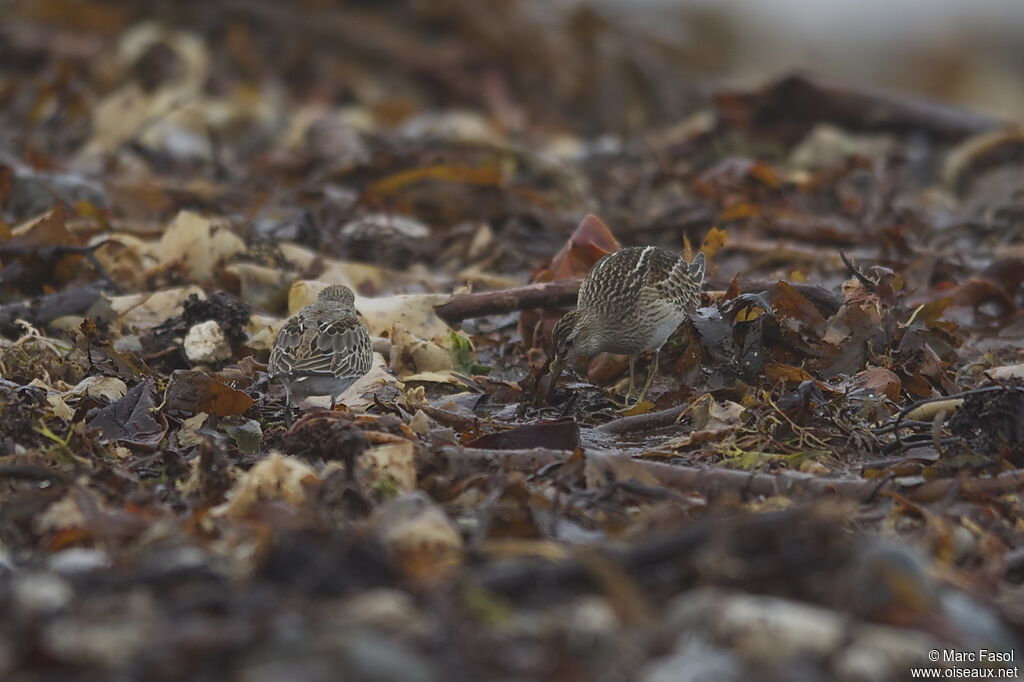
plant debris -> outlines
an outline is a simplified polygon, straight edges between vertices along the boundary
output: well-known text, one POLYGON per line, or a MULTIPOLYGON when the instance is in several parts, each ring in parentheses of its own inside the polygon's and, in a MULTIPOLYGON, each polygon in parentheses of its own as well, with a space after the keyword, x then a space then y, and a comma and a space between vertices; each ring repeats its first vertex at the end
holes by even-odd
MULTIPOLYGON (((226 4, 38 0, 5 7, 0 73, 0 569, 0 678, 206 680, 903 680, 935 650, 1017 652, 1024 632, 1024 271, 1021 133, 982 113, 807 73, 785 73, 758 87, 729 89, 697 76, 732 40, 712 16, 690 17, 692 45, 646 36, 596 3, 554 5, 541 17, 525 2, 230 2, 226 4), (579 359, 549 400, 552 329, 597 261, 623 247, 653 245, 708 261, 700 305, 666 341, 646 400, 624 415, 612 401, 626 392, 629 362, 610 353, 579 359), (280 325, 328 284, 348 285, 373 341, 373 366, 330 409, 305 405, 295 420, 265 367, 280 325)), ((640 378, 656 360, 651 352, 636 360, 640 378)))

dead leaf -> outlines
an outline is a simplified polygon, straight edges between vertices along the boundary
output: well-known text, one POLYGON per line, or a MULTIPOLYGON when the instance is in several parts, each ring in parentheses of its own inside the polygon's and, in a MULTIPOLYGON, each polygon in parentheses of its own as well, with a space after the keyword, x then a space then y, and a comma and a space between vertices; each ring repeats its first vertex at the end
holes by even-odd
POLYGON ((416 294, 412 295, 398 295, 375 298, 356 298, 356 308, 365 321, 372 336, 386 335, 396 324, 414 336, 446 346, 450 327, 436 314, 435 307, 448 301, 451 296, 438 294, 416 294))
POLYGON ((606 255, 621 249, 621 245, 604 222, 592 214, 585 216, 560 251, 554 256, 549 267, 541 271, 532 280, 536 282, 557 280, 584 276, 596 262, 606 255))
POLYGON ((256 401, 243 392, 232 388, 207 374, 196 370, 176 370, 171 375, 166 394, 165 410, 171 415, 181 416, 202 413, 214 414, 223 417, 244 414, 256 401))
POLYGON ((167 431, 166 419, 156 411, 158 396, 154 379, 149 378, 128 391, 120 400, 95 412, 88 423, 89 427, 98 429, 104 439, 147 448, 154 448, 162 441, 167 431))
POLYGON ((134 353, 115 350, 109 340, 99 340, 95 323, 90 318, 86 318, 80 326, 78 331, 70 329, 66 332, 78 348, 87 353, 90 362, 107 374, 112 374, 125 381, 134 381, 144 377, 152 377, 156 375, 146 363, 134 353))
POLYGON ((135 332, 148 330, 182 314, 184 310, 184 303, 193 295, 205 301, 206 294, 199 286, 189 286, 148 293, 107 297, 98 302, 90 311, 91 316, 106 318, 113 316, 126 328, 135 332))
POLYGON ((878 396, 885 396, 891 400, 897 401, 903 384, 895 373, 885 368, 872 368, 860 372, 850 379, 847 385, 851 391, 863 391, 878 396))
POLYGON ((777 317, 783 327, 800 334, 802 338, 815 340, 821 338, 826 328, 826 320, 812 303, 792 286, 784 281, 780 281, 772 290, 771 301, 777 317))
POLYGON ((232 355, 231 345, 217 320, 207 320, 191 326, 182 344, 186 355, 190 362, 197 364, 220 362, 229 359, 232 355))
POLYGON ((206 440, 199 432, 205 423, 209 415, 203 411, 193 416, 185 419, 175 434, 178 446, 182 448, 190 448, 199 445, 206 440))
POLYGON ((3 242, 6 248, 44 249, 46 247, 75 243, 66 227, 64 209, 58 204, 52 209, 11 229, 11 236, 3 242))
POLYGON ((983 374, 994 380, 1003 381, 1015 378, 1024 378, 1024 364, 1016 364, 997 367, 986 370, 983 374))
POLYGON ((655 403, 645 399, 634 404, 628 409, 620 413, 623 416, 634 416, 651 412, 655 406, 655 403))
POLYGON ((428 180, 483 186, 495 186, 503 181, 503 174, 499 166, 467 167, 436 165, 411 169, 402 171, 371 184, 364 192, 364 201, 373 204, 381 201, 387 197, 398 192, 408 185, 428 180))
POLYGON ((612 483, 632 482, 655 489, 662 488, 661 482, 638 462, 618 454, 608 453, 591 450, 585 457, 584 474, 587 490, 598 490, 603 489, 612 483))
POLYGON ((929 421, 942 412, 950 414, 962 406, 964 402, 964 398, 955 398, 953 399, 939 400, 931 401, 921 405, 904 415, 904 419, 912 421, 929 421))
POLYGON ((64 394, 66 397, 83 395, 91 397, 101 397, 111 402, 118 400, 126 394, 128 389, 124 381, 115 377, 93 375, 84 379, 64 394))
POLYGON ((699 251, 704 254, 709 263, 713 260, 714 256, 724 247, 727 241, 727 233, 717 227, 712 227, 707 233, 704 238, 699 251))
POLYGON ((784 364, 776 363, 766 363, 763 367, 763 372, 766 377, 772 381, 795 382, 809 381, 813 380, 811 374, 802 368, 784 364))
MULTIPOLYGON (((400 380, 406 380, 409 376, 424 373, 450 373, 452 369, 451 357, 447 348, 437 343, 419 338, 405 330, 402 326, 397 324, 392 327, 390 335, 392 346, 390 368, 400 380)), ((443 381, 450 381, 447 377, 443 381)))
POLYGON ((746 410, 742 405, 731 401, 715 401, 710 396, 695 403, 687 413, 689 417, 694 431, 717 431, 735 428, 741 424, 742 418, 746 410))

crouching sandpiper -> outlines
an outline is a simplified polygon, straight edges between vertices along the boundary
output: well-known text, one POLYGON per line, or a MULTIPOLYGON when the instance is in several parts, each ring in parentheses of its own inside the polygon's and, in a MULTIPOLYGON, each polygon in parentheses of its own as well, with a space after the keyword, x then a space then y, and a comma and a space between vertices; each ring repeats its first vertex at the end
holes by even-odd
POLYGON ((353 292, 344 285, 330 285, 321 291, 313 303, 299 311, 286 322, 277 335, 268 363, 268 372, 272 380, 279 380, 285 388, 288 409, 313 396, 329 396, 332 410, 341 394, 370 369, 372 360, 372 349, 369 333, 355 313, 353 292))
POLYGON ((629 385, 626 398, 627 407, 634 390, 635 363, 638 356, 649 349, 657 352, 644 385, 633 404, 637 404, 644 399, 658 370, 658 351, 676 328, 699 303, 705 268, 705 257, 701 252, 689 262, 681 255, 660 247, 627 247, 604 257, 593 266, 581 285, 576 309, 565 314, 555 326, 552 335, 556 355, 553 361, 548 394, 549 399, 565 363, 580 355, 591 355, 602 352, 629 356, 629 385))

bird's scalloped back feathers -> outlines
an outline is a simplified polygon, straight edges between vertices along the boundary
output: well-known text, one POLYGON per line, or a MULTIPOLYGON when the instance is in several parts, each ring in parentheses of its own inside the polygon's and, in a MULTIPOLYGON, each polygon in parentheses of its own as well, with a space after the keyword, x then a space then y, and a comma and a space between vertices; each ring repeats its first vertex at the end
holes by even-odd
POLYGON ((585 355, 601 351, 629 355, 659 348, 675 328, 699 303, 703 264, 703 260, 697 259, 691 276, 691 265, 680 254, 658 247, 629 247, 605 257, 594 266, 581 286, 573 335, 573 351, 585 355))
POLYGON ((602 258, 591 270, 581 286, 579 297, 579 306, 597 305, 604 307, 623 305, 636 298, 644 287, 655 286, 667 278, 680 257, 669 250, 653 246, 646 247, 628 247, 602 258))
POLYGON ((351 376, 360 376, 368 370, 372 360, 371 344, 368 333, 356 317, 345 316, 340 318, 322 323, 317 327, 307 325, 301 344, 293 349, 287 362, 290 373, 314 373, 331 374, 340 378, 351 376))
POLYGON ((699 252, 690 263, 688 267, 690 278, 699 283, 703 283, 706 267, 705 253, 699 252))
POLYGON ((656 284, 659 294, 672 301, 681 308, 688 309, 696 308, 700 301, 700 294, 704 276, 706 264, 704 253, 699 253, 688 263, 682 255, 678 256, 670 271, 664 279, 656 284))
POLYGON ((268 363, 268 371, 272 376, 310 373, 333 375, 340 378, 361 376, 369 370, 372 363, 372 350, 370 338, 366 329, 354 315, 336 311, 324 312, 315 304, 306 308, 284 325, 278 335, 268 363))
POLYGON ((320 351, 330 354, 334 360, 331 370, 336 376, 360 376, 369 370, 372 358, 371 342, 367 330, 356 317, 348 316, 321 326, 316 344, 320 351))
POLYGON ((279 331, 268 361, 268 372, 271 376, 292 372, 293 354, 302 343, 305 333, 305 328, 301 317, 294 317, 286 322, 279 331))

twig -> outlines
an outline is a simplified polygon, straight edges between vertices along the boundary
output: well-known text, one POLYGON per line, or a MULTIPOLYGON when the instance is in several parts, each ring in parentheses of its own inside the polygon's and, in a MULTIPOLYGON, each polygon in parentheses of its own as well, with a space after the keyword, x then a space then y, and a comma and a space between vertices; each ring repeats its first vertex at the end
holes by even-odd
POLYGON ((494 291, 453 296, 449 301, 435 307, 437 314, 448 323, 455 324, 465 319, 505 313, 534 308, 555 308, 573 305, 576 301, 581 282, 578 278, 530 285, 494 291))
MULTIPOLYGON (((827 318, 835 314, 840 308, 842 301, 839 295, 820 286, 800 283, 786 282, 793 288, 810 301, 821 314, 827 318)), ((752 294, 760 292, 773 292, 778 281, 761 281, 739 280, 738 285, 740 294, 752 294)), ((731 282, 726 280, 711 279, 705 281, 704 290, 724 290, 729 288, 731 282)))
MULTIPOLYGON (((716 494, 725 491, 767 497, 780 495, 798 498, 836 497, 858 501, 879 493, 886 488, 892 488, 909 499, 921 503, 936 501, 948 494, 953 486, 962 486, 961 493, 969 495, 997 495, 1024 489, 1024 471, 1015 470, 990 477, 976 477, 964 480, 946 478, 933 480, 916 486, 903 488, 894 480, 879 485, 878 481, 849 478, 829 478, 791 471, 774 474, 751 474, 747 472, 714 467, 704 468, 675 465, 629 458, 625 455, 610 455, 627 459, 656 478, 661 485, 686 493, 716 494)), ((463 463, 477 461, 482 465, 491 466, 496 463, 518 470, 533 471, 548 464, 565 462, 571 454, 564 451, 538 448, 529 450, 487 450, 445 446, 440 449, 440 456, 463 463)))
POLYGON ((877 287, 876 283, 869 279, 855 267, 841 248, 839 254, 842 261, 846 267, 850 276, 854 277, 864 285, 869 292, 874 292, 877 287))
POLYGON ((679 417, 687 407, 683 405, 663 410, 619 418, 597 427, 597 429, 606 433, 618 435, 668 426, 675 424, 679 417))
POLYGON ((28 480, 43 481, 50 480, 65 483, 71 483, 71 479, 64 473, 39 465, 27 465, 5 464, 0 466, 0 478, 6 478, 28 480))
MULTIPOLYGON (((505 313, 534 308, 546 309, 573 306, 577 300, 581 279, 567 279, 493 291, 452 296, 449 301, 435 307, 437 314, 449 324, 456 324, 465 319, 505 313)), ((804 296, 827 318, 839 309, 841 302, 837 295, 819 286, 794 283, 790 285, 804 296)), ((743 281, 739 283, 740 292, 745 294, 773 290, 776 282, 743 281)), ((728 282, 706 281, 705 289, 727 288, 728 282)))

